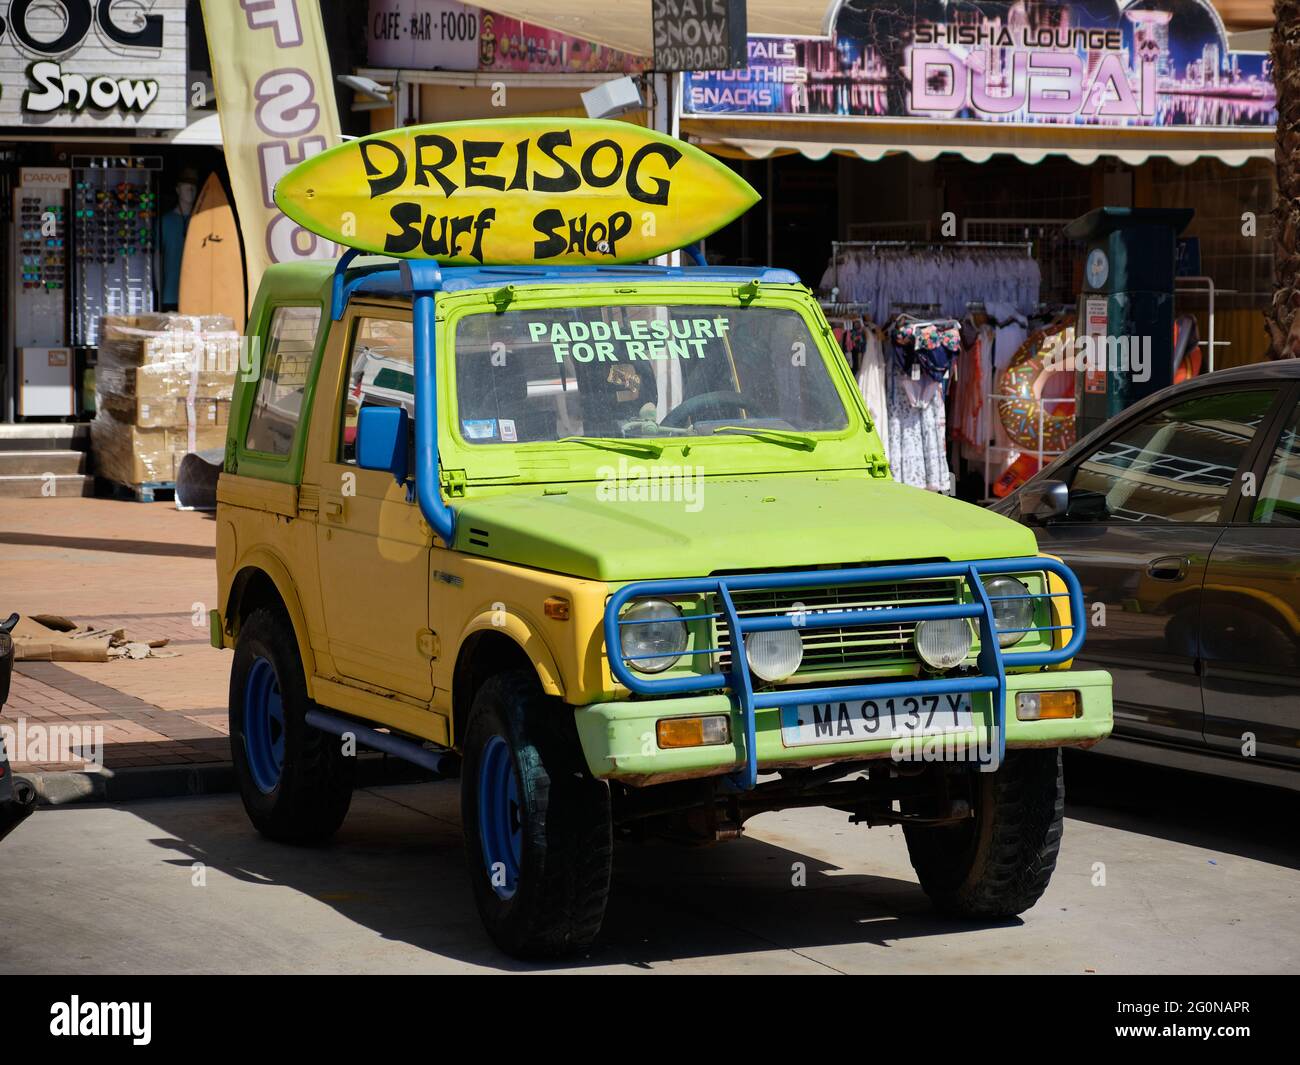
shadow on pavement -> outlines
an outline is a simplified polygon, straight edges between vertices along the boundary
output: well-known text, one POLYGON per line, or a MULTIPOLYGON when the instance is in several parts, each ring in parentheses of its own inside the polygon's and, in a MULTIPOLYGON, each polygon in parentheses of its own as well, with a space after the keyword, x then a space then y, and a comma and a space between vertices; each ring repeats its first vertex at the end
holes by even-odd
POLYGON ((1292 869, 1300 869, 1300 792, 1292 791, 1126 760, 1084 751, 1065 752, 1067 817, 1090 823, 1231 854, 1292 869))
POLYGON ((382 936, 435 954, 494 969, 520 971, 622 964, 650 967, 656 962, 858 943, 879 944, 990 927, 987 923, 958 926, 935 915, 915 881, 848 874, 815 858, 749 837, 714 847, 685 849, 659 844, 617 846, 611 904, 600 940, 586 957, 534 964, 516 961, 498 951, 481 928, 469 887, 459 825, 457 784, 450 782, 359 791, 344 825, 331 845, 299 849, 262 839, 247 822, 239 801, 232 798, 132 803, 129 811, 168 834, 151 840, 166 863, 188 867, 198 862, 249 884, 283 886, 333 907, 340 915, 382 936), (807 886, 793 886, 795 863, 802 863, 807 886))
POLYGON ((203 545, 141 540, 36 534, 1 531, 0 542, 4 544, 156 556, 180 557, 215 560, 215 547, 203 545))

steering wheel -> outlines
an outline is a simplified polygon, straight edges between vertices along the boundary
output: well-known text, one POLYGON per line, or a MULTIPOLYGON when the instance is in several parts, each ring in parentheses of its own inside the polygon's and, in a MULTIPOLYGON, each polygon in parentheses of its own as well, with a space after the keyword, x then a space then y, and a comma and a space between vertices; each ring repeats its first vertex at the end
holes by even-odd
POLYGON ((672 428, 685 428, 687 422, 692 421, 697 413, 712 406, 720 406, 735 410, 748 409, 756 413, 761 412, 761 407, 750 397, 737 391, 712 391, 689 397, 671 411, 661 421, 659 425, 672 428))

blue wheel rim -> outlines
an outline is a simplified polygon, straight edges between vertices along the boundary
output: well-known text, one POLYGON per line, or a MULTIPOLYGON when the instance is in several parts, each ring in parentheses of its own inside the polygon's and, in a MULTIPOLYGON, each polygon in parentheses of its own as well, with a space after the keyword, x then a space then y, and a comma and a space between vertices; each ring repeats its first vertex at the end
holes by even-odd
POLYGON ((522 833, 519 786, 509 745, 501 736, 492 736, 484 749, 478 775, 478 809, 479 831, 486 870, 493 890, 502 899, 511 899, 517 888, 521 861, 522 833))
POLYGON ((244 696, 244 741, 250 773, 257 788, 264 794, 272 792, 280 781, 284 758, 285 733, 283 704, 275 669, 268 659, 259 656, 251 665, 246 681, 244 696))

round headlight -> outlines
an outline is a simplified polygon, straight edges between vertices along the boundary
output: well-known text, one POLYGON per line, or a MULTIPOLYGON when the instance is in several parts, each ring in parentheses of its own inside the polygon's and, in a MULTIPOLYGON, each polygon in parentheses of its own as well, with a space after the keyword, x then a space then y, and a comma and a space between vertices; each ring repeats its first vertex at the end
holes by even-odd
MULTIPOLYGON (((1018 579, 1006 576, 984 578, 984 588, 989 597, 996 626, 1000 630, 1026 630, 1034 625, 1034 600, 1027 598, 997 598, 1003 596, 1026 596, 1029 592, 1028 587, 1018 579)), ((1010 647, 1024 638, 1027 632, 1000 631, 999 640, 1000 647, 1010 647)))
POLYGON ((973 643, 973 630, 964 618, 923 620, 916 625, 914 640, 917 652, 923 661, 933 669, 946 670, 955 667, 967 657, 973 643))
POLYGON ((687 646, 687 630, 680 611, 673 603, 659 599, 636 600, 621 616, 620 621, 635 623, 621 626, 622 653, 631 668, 644 673, 659 673, 669 668, 679 660, 687 646))
POLYGON ((746 656, 752 672, 763 681, 774 682, 785 680, 796 672, 802 662, 803 652, 802 640, 799 632, 791 629, 751 633, 745 640, 746 656))

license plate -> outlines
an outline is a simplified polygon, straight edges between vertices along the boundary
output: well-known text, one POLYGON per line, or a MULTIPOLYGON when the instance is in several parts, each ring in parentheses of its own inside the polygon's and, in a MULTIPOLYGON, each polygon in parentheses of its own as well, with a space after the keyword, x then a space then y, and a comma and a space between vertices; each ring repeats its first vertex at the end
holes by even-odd
POLYGON ((973 727, 972 703, 969 693, 944 695, 930 695, 806 704, 782 708, 782 741, 785 746, 795 746, 855 742, 968 731, 973 727))

